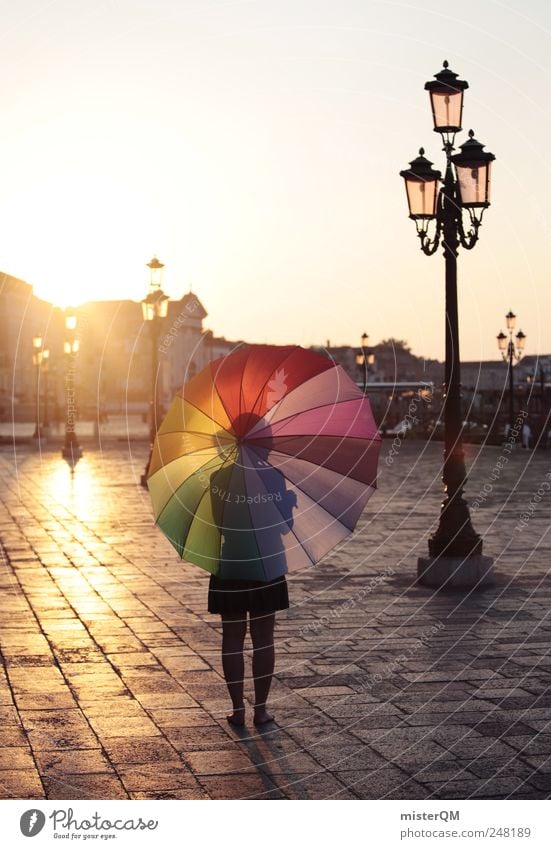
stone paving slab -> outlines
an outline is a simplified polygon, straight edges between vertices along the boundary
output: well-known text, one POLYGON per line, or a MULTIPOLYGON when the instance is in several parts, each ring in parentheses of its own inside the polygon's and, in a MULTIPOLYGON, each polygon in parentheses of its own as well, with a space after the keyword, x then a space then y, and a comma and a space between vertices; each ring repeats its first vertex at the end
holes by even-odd
POLYGON ((207 574, 180 560, 153 524, 147 493, 138 484, 145 460, 145 445, 130 452, 119 445, 85 453, 73 476, 54 450, 40 454, 24 446, 0 449, 0 653, 0 798, 243 799, 350 799, 549 798, 551 794, 551 610, 549 504, 533 499, 551 466, 551 453, 514 452, 496 476, 501 449, 468 446, 470 477, 467 493, 478 505, 472 519, 496 565, 497 585, 480 592, 439 594, 415 584, 416 558, 426 552, 427 538, 438 519, 442 445, 405 442, 390 456, 391 444, 383 443, 379 488, 359 523, 358 531, 315 567, 289 576, 291 609, 277 616, 277 672, 271 696, 278 723, 260 732, 251 725, 238 731, 225 723, 228 701, 220 663, 220 622, 206 611, 207 574), (530 511, 525 527, 518 519, 530 511))

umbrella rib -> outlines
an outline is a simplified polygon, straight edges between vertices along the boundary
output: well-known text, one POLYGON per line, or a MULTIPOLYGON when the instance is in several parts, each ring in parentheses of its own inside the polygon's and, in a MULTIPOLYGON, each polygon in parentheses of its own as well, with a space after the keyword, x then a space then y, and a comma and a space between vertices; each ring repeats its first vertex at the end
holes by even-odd
MULTIPOLYGON (((232 418, 225 404, 221 394, 218 390, 216 383, 216 378, 212 371, 212 366, 215 364, 213 363, 210 364, 212 379, 212 383, 214 390, 217 394, 221 404, 227 416, 229 422, 232 423, 232 418)), ((222 361, 226 358, 222 356, 221 361, 222 361)))
MULTIPOLYGON (((274 470, 279 471, 281 475, 289 480, 291 484, 299 490, 317 507, 322 510, 330 517, 337 520, 345 529, 353 530, 353 528, 349 528, 349 526, 344 523, 339 516, 336 516, 323 506, 311 495, 302 488, 299 484, 294 482, 292 479, 287 477, 282 471, 278 469, 270 463, 270 465, 274 470)), ((344 479, 347 475, 341 475, 344 479)), ((337 475, 341 473, 336 472, 337 475)))
POLYGON ((170 431, 166 431, 157 434, 157 438, 161 438, 168 435, 181 434, 189 433, 190 434, 195 434, 199 436, 217 438, 223 439, 228 442, 235 442, 235 437, 231 435, 227 430, 223 432, 228 433, 228 437, 219 437, 215 434, 210 434, 204 431, 191 430, 187 428, 183 429, 170 431))
MULTIPOLYGON (((351 470, 346 473, 343 477, 349 477, 360 483, 366 483, 359 478, 354 476, 353 471, 369 449, 373 446, 373 443, 381 442, 381 440, 373 438, 364 440, 359 437, 348 437, 328 436, 324 436, 325 439, 337 439, 342 443, 343 439, 360 439, 365 442, 370 442, 363 451, 361 456, 354 464, 351 470)), ((289 457, 303 460, 304 459, 291 451, 287 451, 283 448, 273 444, 273 447, 267 450, 272 450, 289 457)), ((328 459, 332 458, 335 454, 339 446, 335 446, 328 459)), ((285 436, 279 438, 284 439, 292 439, 297 437, 291 437, 285 436)), ((313 465, 322 465, 320 464, 313 463, 309 459, 304 462, 309 462, 313 465)), ((272 442, 273 443, 278 437, 275 437, 272 442)), ((375 483, 371 483, 370 485, 375 485, 375 483)), ((331 471, 337 471, 335 470, 330 470, 331 471)))
MULTIPOLYGON (((232 439, 232 434, 212 415, 202 409, 183 395, 178 397, 184 402, 195 409, 201 414, 213 421, 232 439)), ((225 411, 228 416, 228 420, 231 422, 230 417, 217 390, 213 383, 214 388, 225 411)), ((203 431, 192 431, 185 427, 186 432, 203 433, 203 431)), ((182 432, 182 429, 175 431, 167 431, 166 433, 182 432)))
POLYGON ((247 354, 246 359, 241 370, 241 376, 239 390, 239 419, 244 411, 245 412, 244 408, 243 385, 243 380, 244 374, 252 352, 252 348, 249 348, 247 354))
MULTIPOLYGON (((331 551, 345 538, 355 529, 351 529, 341 521, 335 517, 324 508, 310 496, 306 493, 303 494, 310 500, 314 505, 319 507, 329 516, 333 519, 337 519, 338 523, 345 532, 337 542, 328 549, 323 556, 325 556, 331 551)), ((318 531, 307 540, 306 543, 303 543, 292 528, 290 531, 297 540, 299 544, 305 553, 312 563, 312 565, 316 565, 317 561, 311 556, 306 548, 306 544, 312 539, 320 534, 321 531, 318 531)), ((303 491, 299 486, 295 484, 291 481, 295 487, 301 491, 303 491)), ((373 483, 365 486, 370 487, 374 490, 373 483)), ((285 520, 284 516, 281 517, 285 520)), ((280 471, 277 468, 276 471, 280 471)), ((370 494, 368 493, 368 499, 370 494)), ((271 467, 274 468, 276 467, 271 467)), ((277 509, 277 505, 276 506, 277 509)))
MULTIPOLYGON (((198 455, 202 453, 209 453, 218 448, 218 446, 214 445, 212 446, 199 448, 192 450, 187 450, 172 457, 161 465, 151 476, 151 479, 165 468, 172 463, 185 457, 190 457, 198 455)), ((218 457, 222 456, 222 451, 218 451, 218 457)), ((159 451, 160 456, 163 460, 160 450, 159 451)), ((218 458, 212 457, 213 461, 218 458)))
MULTIPOLYGON (((368 487, 375 487, 376 481, 367 483, 347 473, 343 473, 338 471, 316 463, 308 459, 291 455, 285 454, 277 449, 273 449, 273 454, 280 454, 283 459, 287 457, 312 467, 313 471, 304 479, 307 480, 313 477, 316 469, 321 469, 340 478, 342 480, 347 479, 352 481, 356 484, 358 484, 365 488, 368 487)), ((296 486, 301 489, 300 484, 294 482, 289 475, 289 480, 296 486)), ((281 472, 287 477, 288 475, 283 471, 281 472)), ((335 487, 328 491, 332 492, 335 487)), ((302 490, 307 494, 306 490, 302 490)), ((313 498, 313 496, 308 497, 313 498)))
MULTIPOLYGON (((332 513, 324 507, 298 483, 297 483, 290 477, 284 475, 291 483, 295 487, 306 495, 318 507, 326 512, 330 516, 335 519, 346 529, 353 531, 356 525, 349 525, 344 522, 340 515, 336 515, 332 513)), ((360 494, 351 502, 348 503, 348 507, 354 505, 362 500, 370 488, 375 489, 375 483, 367 483, 360 481, 348 475, 343 475, 337 472, 333 472, 337 475, 344 479, 348 478, 356 483, 362 484, 364 488, 360 494)), ((301 459, 301 462, 305 462, 315 467, 315 465, 309 461, 301 459)), ((334 470, 326 469, 332 473, 334 470)), ((317 467, 321 469, 326 467, 317 467)), ((273 468, 278 468, 274 466, 273 468)))
MULTIPOLYGON (((329 516, 336 520, 346 528, 352 531, 354 530, 354 526, 349 526, 342 520, 340 516, 332 513, 328 509, 323 506, 298 483, 293 480, 282 472, 280 473, 289 480, 291 484, 306 495, 314 504, 325 512, 329 516)), ((334 472, 343 479, 349 476, 334 472)), ((362 491, 362 495, 355 499, 352 503, 355 504, 363 495, 362 491)), ((302 461, 306 462, 315 467, 315 464, 310 463, 310 461, 302 461)), ((353 478, 352 477, 351 479, 358 483, 362 483, 353 478)), ((276 469, 278 468, 272 465, 272 468, 276 469)), ((321 469, 325 467, 317 467, 321 469)), ((326 470, 330 472, 334 470, 326 470)))
MULTIPOLYGON (((211 460, 214 460, 218 457, 220 457, 222 452, 218 451, 216 456, 212 455, 212 452, 218 448, 214 444, 213 446, 205 447, 190 452, 186 452, 168 460, 153 473, 150 475, 149 480, 153 480, 158 475, 165 470, 170 465, 183 457, 204 453, 211 456, 211 460)), ((195 472, 191 472, 192 475, 195 472)))
MULTIPOLYGON (((336 403, 332 402, 319 404, 311 407, 306 407, 298 412, 293 413, 274 423, 269 422, 265 429, 283 425, 301 416, 314 410, 321 410, 326 407, 338 408, 342 404, 355 400, 362 400, 360 399, 347 399, 336 403)), ((380 436, 376 435, 372 437, 350 437, 346 433, 337 435, 343 438, 378 439, 380 442, 380 436)), ((257 434, 253 434, 247 439, 250 440, 266 438, 257 436, 260 431, 257 434)), ((357 416, 351 421, 355 422, 359 416, 357 416)), ((303 436, 308 434, 302 433, 297 435, 303 436)), ((321 434, 310 434, 316 436, 321 434)), ((278 434, 273 434, 274 438, 278 434)), ((287 437, 292 434, 286 434, 287 437)))

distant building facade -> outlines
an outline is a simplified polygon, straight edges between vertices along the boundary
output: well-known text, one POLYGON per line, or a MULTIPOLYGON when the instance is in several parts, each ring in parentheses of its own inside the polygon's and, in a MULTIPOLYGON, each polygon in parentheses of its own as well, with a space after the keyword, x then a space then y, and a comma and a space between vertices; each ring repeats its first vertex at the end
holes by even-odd
MULTIPOLYGON (((152 341, 149 324, 143 321, 140 302, 131 301, 88 302, 78 309, 81 344, 80 366, 83 384, 89 387, 81 396, 81 406, 94 408, 99 405, 101 411, 119 413, 145 411, 150 398, 152 382, 152 341)), ((200 372, 210 361, 224 355, 242 343, 230 341, 213 335, 212 331, 203 327, 207 312, 197 295, 189 291, 181 299, 169 301, 168 312, 157 341, 158 370, 157 375, 159 402, 166 409, 183 384, 200 372)))
POLYGON ((63 356, 63 316, 61 310, 35 296, 31 284, 0 271, 0 419, 7 420, 13 418, 31 418, 34 412, 37 387, 36 371, 33 365, 33 338, 39 336, 43 339, 43 347, 49 349, 51 358, 48 377, 54 402, 60 399, 62 391, 62 376, 58 368, 63 356))
MULTIPOLYGON (((152 376, 152 341, 149 324, 143 321, 141 302, 127 300, 90 301, 77 309, 77 337, 81 346, 76 360, 77 403, 81 416, 90 418, 99 415, 135 413, 146 415, 151 394, 152 376)), ((0 272, 0 420, 32 420, 35 414, 37 387, 42 399, 47 391, 51 419, 60 421, 64 417, 66 360, 64 355, 65 321, 62 310, 35 296, 31 284, 0 272), (50 354, 47 373, 42 372, 38 384, 36 368, 33 364, 33 339, 39 335, 50 354)), ((204 326, 207 311, 197 295, 191 291, 168 303, 168 313, 157 342, 159 402, 165 409, 185 382, 201 371, 208 363, 248 343, 242 340, 229 340, 204 326)), ((388 339, 367 349, 376 358, 368 373, 368 390, 377 420, 390 426, 401 420, 422 384, 431 385, 431 399, 423 409, 423 416, 438 418, 444 372, 443 363, 415 356, 403 341, 388 339)), ((467 419, 490 423, 499 414, 502 420, 506 414, 508 386, 508 366, 500 360, 461 363, 464 414, 467 419)), ((515 405, 524 405, 543 428, 549 415, 551 388, 551 355, 525 357, 514 367, 515 405)), ((364 369, 355 362, 360 347, 331 345, 312 347, 341 365, 358 386, 364 383, 364 369)))

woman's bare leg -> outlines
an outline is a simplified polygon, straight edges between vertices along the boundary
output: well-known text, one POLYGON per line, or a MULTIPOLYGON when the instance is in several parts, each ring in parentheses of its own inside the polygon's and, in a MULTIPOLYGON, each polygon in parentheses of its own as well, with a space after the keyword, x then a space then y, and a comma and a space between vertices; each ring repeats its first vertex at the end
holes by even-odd
POLYGON ((229 723, 236 725, 244 725, 244 703, 243 699, 244 681, 244 664, 243 651, 247 625, 246 614, 241 614, 234 616, 222 613, 222 626, 223 630, 222 643, 222 663, 224 675, 233 707, 233 713, 227 717, 229 723))
POLYGON ((255 724, 263 724, 273 720, 273 716, 266 711, 266 704, 271 684, 275 661, 274 638, 275 613, 250 615, 250 630, 253 646, 252 670, 254 679, 255 697, 254 720, 255 724))

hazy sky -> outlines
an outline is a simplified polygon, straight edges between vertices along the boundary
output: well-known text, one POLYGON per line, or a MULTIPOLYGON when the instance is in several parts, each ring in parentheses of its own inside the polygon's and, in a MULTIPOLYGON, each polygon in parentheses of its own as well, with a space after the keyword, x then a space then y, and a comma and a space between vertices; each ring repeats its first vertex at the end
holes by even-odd
POLYGON ((454 4, 431 0, 408 3, 367 0, 110 0, 17 0, 3 0, 1 10, 0 270, 30 281, 40 296, 64 305, 94 298, 142 298, 146 290, 145 264, 155 251, 166 264, 165 291, 178 298, 192 285, 210 314, 206 322, 219 334, 256 341, 355 344, 364 330, 374 343, 388 335, 407 339, 417 354, 444 356, 444 258, 422 256, 407 209, 400 171, 424 144, 429 158, 442 167, 439 137, 433 130, 425 81, 440 69, 443 59, 471 85, 465 96, 464 123, 495 155, 492 206, 486 213, 478 248, 459 257, 462 359, 496 358, 495 334, 504 326, 503 315, 512 307, 528 337, 526 353, 551 352, 551 229, 549 144, 551 136, 551 5, 545 0, 467 0, 454 4))

